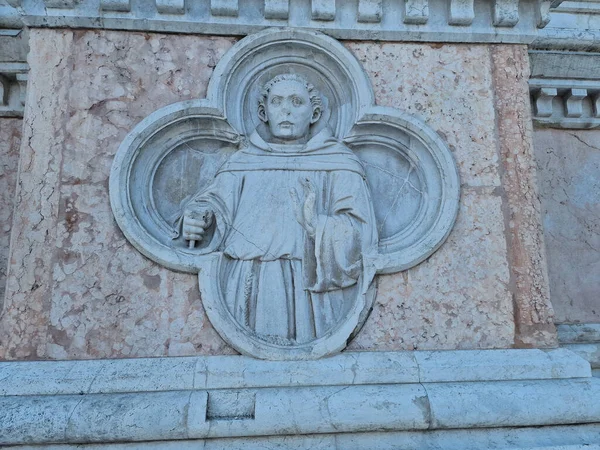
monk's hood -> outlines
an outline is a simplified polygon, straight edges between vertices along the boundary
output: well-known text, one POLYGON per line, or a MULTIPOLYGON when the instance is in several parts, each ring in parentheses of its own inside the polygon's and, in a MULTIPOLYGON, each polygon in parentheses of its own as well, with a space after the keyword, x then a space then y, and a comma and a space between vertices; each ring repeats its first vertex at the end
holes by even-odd
POLYGON ((348 170, 359 174, 364 177, 365 173, 361 161, 350 149, 333 137, 329 129, 324 129, 311 138, 305 145, 295 152, 281 152, 272 147, 255 131, 250 137, 248 144, 231 156, 229 160, 216 173, 270 170, 318 171, 348 170))

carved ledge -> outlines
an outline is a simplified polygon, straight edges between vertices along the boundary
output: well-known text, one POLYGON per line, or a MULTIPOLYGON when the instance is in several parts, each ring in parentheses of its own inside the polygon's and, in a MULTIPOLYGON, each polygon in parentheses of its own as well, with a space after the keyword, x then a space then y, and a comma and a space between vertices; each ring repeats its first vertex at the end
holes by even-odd
POLYGON ((592 0, 552 2, 547 0, 539 0, 536 12, 540 28, 538 36, 532 44, 533 48, 540 49, 550 49, 580 51, 600 51, 600 23, 598 19, 600 12, 600 0, 592 0))
POLYGON ((26 94, 27 79, 28 67, 26 63, 0 63, 0 117, 22 117, 24 109, 26 94))
POLYGON ((549 23, 549 0, 493 0, 477 7, 474 3, 485 0, 407 0, 403 1, 361 0, 354 2, 337 2, 333 0, 314 0, 292 4, 289 0, 248 0, 241 9, 240 0, 213 0, 199 3, 188 0, 138 0, 133 10, 131 0, 45 0, 20 2, 12 0, 10 4, 0 7, 0 26, 59 27, 96 28, 218 35, 246 35, 273 26, 287 26, 324 32, 338 39, 391 40, 434 42, 481 42, 530 43, 538 37, 539 29, 549 23))
MULTIPOLYGON (((599 423, 600 409, 596 400, 600 394, 600 379, 591 376, 590 363, 566 349, 549 351, 525 350, 374 352, 347 353, 320 361, 270 362, 235 356, 74 361, 5 362, 0 364, 0 436, 0 445, 38 445, 46 447, 55 443, 65 444, 118 442, 119 447, 148 448, 188 448, 186 439, 210 439, 210 443, 229 448, 234 437, 302 435, 303 448, 373 448, 373 442, 393 442, 395 432, 410 431, 412 439, 395 441, 426 443, 426 435, 452 430, 452 445, 432 445, 427 448, 489 448, 489 442, 500 442, 499 437, 478 440, 473 447, 477 434, 493 427, 511 437, 502 448, 532 449, 531 442, 540 443, 556 425, 599 423), (519 437, 524 427, 538 427, 536 437, 519 437), (378 432, 357 445, 355 432, 378 432), (305 442, 315 434, 319 440, 313 447, 305 442), (334 441, 328 439, 328 433, 338 433, 334 441)), ((583 424, 577 429, 562 427, 563 443, 581 442, 583 424)), ((598 435, 595 427, 587 436, 595 441, 598 435)), ((237 448, 254 447, 253 441, 237 448)), ((291 448, 289 439, 280 448, 291 448)), ((203 445, 203 441, 194 441, 193 446, 203 445)), ((415 444, 408 448, 426 448, 415 444)))
POLYGON ((600 126, 599 104, 600 92, 600 80, 592 80, 546 79, 532 78, 529 82, 533 108, 533 118, 535 125, 547 127, 573 129, 585 129, 596 128, 600 126))

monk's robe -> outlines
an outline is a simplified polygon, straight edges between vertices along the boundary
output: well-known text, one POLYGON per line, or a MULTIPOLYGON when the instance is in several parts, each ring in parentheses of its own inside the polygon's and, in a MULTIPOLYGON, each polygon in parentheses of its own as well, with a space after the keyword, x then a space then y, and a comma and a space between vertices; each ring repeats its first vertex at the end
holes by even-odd
POLYGON ((215 225, 209 242, 203 242, 201 253, 222 252, 224 256, 219 278, 224 301, 238 323, 265 340, 282 345, 303 343, 319 338, 335 327, 359 294, 363 295, 371 282, 372 275, 365 275, 364 256, 376 254, 378 238, 373 207, 362 164, 353 152, 334 138, 329 130, 323 130, 303 145, 283 145, 267 144, 255 131, 245 147, 235 153, 218 171, 212 184, 192 199, 194 208, 207 208, 215 213, 215 225), (300 180, 310 180, 316 189, 315 235, 311 236, 297 220, 295 212, 297 207, 290 192, 295 188, 303 204, 303 187, 300 180))

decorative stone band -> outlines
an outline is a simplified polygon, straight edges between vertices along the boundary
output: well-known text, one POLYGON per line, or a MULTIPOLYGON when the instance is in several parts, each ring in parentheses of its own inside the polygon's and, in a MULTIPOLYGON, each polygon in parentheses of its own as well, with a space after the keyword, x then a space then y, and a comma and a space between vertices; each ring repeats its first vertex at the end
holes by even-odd
POLYGON ((558 336, 560 346, 573 351, 590 362, 592 368, 596 371, 600 371, 600 324, 562 324, 557 326, 558 336))
MULTIPOLYGON (((600 450, 600 445, 590 444, 598 440, 600 424, 586 424, 575 426, 553 426, 535 427, 462 429, 454 430, 429 430, 397 432, 387 432, 383 431, 350 433, 335 433, 303 435, 264 436, 252 438, 221 438, 181 440, 117 444, 63 444, 43 446, 44 450, 218 450, 277 449, 312 450, 336 450, 340 449, 365 450, 397 450, 401 449, 420 450, 440 449, 449 450, 600 450)), ((40 450, 39 446, 11 446, 2 448, 6 450, 40 450)))
POLYGON ((560 128, 586 129, 600 127, 600 80, 571 80, 531 78, 529 82, 533 105, 533 121, 539 125, 560 128))
POLYGON ((26 63, 0 63, 0 117, 22 117, 24 109, 28 67, 26 63))
POLYGON ((543 426, 600 422, 600 379, 591 377, 589 363, 567 350, 516 350, 346 353, 319 361, 262 361, 239 356, 51 362, 0 362, 0 445, 131 442, 167 440, 382 431, 391 432, 474 428, 543 426))
MULTIPOLYGON (((545 28, 540 30, 537 38, 533 43, 533 47, 539 49, 547 49, 585 51, 600 51, 600 23, 598 19, 600 11, 600 0, 592 0, 572 1, 568 0, 562 2, 558 5, 553 4, 548 14, 549 23, 545 28)), ((537 11, 543 12, 543 7, 537 11)))
POLYGON ((179 0, 70 0, 10 0, 13 10, 4 15, 11 20, 3 26, 13 26, 15 11, 20 14, 24 25, 32 27, 76 27, 208 34, 213 35, 247 35, 267 27, 290 26, 321 31, 339 39, 395 40, 444 42, 475 42, 530 43, 537 37, 539 28, 544 27, 550 19, 550 0, 389 0, 359 0, 352 2, 336 2, 332 0, 314 0, 303 2, 292 2, 288 0, 209 0, 205 1, 179 0))

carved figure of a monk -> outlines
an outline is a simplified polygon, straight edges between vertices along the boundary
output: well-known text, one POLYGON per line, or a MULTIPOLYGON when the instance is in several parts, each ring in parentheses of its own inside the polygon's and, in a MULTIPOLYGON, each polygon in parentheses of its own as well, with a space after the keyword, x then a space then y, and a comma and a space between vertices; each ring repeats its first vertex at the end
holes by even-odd
POLYGON ((372 275, 366 275, 365 256, 376 253, 378 239, 374 212, 364 170, 358 157, 334 137, 328 127, 315 128, 323 113, 323 101, 315 87, 298 75, 284 74, 271 79, 263 87, 258 106, 258 115, 262 123, 239 150, 219 169, 212 183, 189 202, 183 216, 183 237, 199 244, 198 253, 223 252, 223 262, 219 276, 220 290, 227 307, 240 326, 269 342, 284 345, 302 344, 324 336, 340 321, 356 297, 365 293, 372 280, 372 275))

